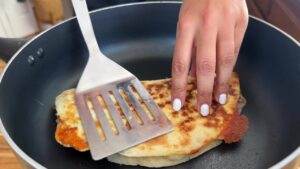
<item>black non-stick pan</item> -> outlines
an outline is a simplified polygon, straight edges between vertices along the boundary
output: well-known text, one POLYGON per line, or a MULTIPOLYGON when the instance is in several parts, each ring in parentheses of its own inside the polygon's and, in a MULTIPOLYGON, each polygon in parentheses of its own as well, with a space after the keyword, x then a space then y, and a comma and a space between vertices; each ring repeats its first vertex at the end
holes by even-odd
MULTIPOLYGON (((55 141, 54 135, 56 124, 54 104, 55 97, 62 91, 76 86, 87 60, 87 50, 75 19, 71 19, 37 36, 21 48, 10 61, 1 79, 0 88, 0 128, 6 139, 16 153, 28 167, 64 169, 111 168, 117 169, 142 168, 138 167, 116 165, 105 160, 93 161, 89 153, 81 153, 69 148, 64 148, 55 141)), ((273 166, 288 156, 292 158, 299 152, 300 138, 300 51, 299 43, 284 33, 265 23, 251 17, 239 58, 236 69, 240 76, 242 92, 248 102, 242 113, 249 117, 250 123, 250 128, 244 139, 239 143, 228 145, 224 144, 190 161, 170 168, 179 169, 220 168, 246 169, 251 168, 265 168, 273 166)), ((106 55, 135 74, 141 79, 150 79, 165 78, 170 76, 171 60, 174 45, 176 26, 180 3, 164 2, 166 3, 143 3, 124 5, 97 10, 91 13, 92 19, 97 37, 102 40, 98 42, 106 55)))

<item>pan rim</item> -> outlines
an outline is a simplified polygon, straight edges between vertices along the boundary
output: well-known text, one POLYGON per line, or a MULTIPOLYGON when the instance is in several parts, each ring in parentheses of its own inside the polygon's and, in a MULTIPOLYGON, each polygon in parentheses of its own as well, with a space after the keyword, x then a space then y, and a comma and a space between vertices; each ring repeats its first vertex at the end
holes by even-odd
MULTIPOLYGON (((13 140, 9 135, 6 130, 0 116, 0 131, 3 135, 4 138, 8 144, 18 156, 20 158, 25 162, 31 166, 35 168, 46 168, 38 162, 25 153, 13 140)), ((0 86, 6 72, 10 65, 24 48, 25 48, 32 42, 37 39, 50 30, 55 29, 59 26, 76 18, 75 16, 74 16, 59 23, 54 26, 43 31, 36 36, 31 39, 22 46, 12 57, 7 64, 7 65, 0 76, 0 86)), ((138 5, 142 5, 163 4, 180 4, 183 2, 175 1, 150 1, 146 2, 139 2, 129 3, 111 6, 90 11, 89 13, 95 13, 99 11, 103 11, 122 7, 138 5)), ((281 168, 286 165, 294 159, 299 155, 300 155, 300 147, 298 147, 290 154, 282 160, 278 162, 274 165, 269 168, 275 169, 280 168, 281 168)), ((267 22, 254 16, 250 15, 249 17, 262 23, 276 30, 285 36, 293 42, 298 46, 300 47, 300 42, 299 42, 293 37, 284 31, 270 23, 267 22)))

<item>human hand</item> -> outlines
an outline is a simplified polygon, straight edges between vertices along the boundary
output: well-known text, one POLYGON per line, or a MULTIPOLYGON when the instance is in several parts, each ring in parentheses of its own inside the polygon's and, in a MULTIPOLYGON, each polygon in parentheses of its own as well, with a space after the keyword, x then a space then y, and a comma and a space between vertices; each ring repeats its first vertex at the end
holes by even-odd
POLYGON ((248 22, 248 12, 245 0, 184 0, 180 10, 177 31, 172 67, 172 91, 173 109, 177 111, 180 110, 185 101, 187 81, 188 74, 195 76, 197 79, 197 107, 203 116, 208 116, 212 98, 222 104, 226 103, 228 95, 228 81, 231 76, 244 35, 248 22))

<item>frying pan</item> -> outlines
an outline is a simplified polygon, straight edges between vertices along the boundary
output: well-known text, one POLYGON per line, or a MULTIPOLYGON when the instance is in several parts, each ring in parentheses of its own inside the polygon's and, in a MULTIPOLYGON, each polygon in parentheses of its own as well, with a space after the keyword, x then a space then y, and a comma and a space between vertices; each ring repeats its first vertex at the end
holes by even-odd
MULTIPOLYGON (((64 148, 55 141, 54 134, 56 125, 54 103, 55 97, 63 91, 76 86, 87 60, 87 50, 78 27, 77 21, 73 18, 62 23, 42 33, 25 44, 10 60, 0 81, 0 128, 6 140, 27 168, 76 168, 80 169, 95 168, 120 168, 125 169, 142 167, 123 166, 114 164, 105 160, 93 161, 90 156, 89 152, 81 153, 69 148, 64 148)), ((240 76, 242 92, 248 102, 242 113, 249 117, 250 129, 242 141, 238 143, 228 145, 224 144, 188 162, 170 168, 178 169, 219 168, 265 168, 273 166, 277 168, 281 167, 299 154, 300 136, 299 132, 300 126, 299 98, 300 92, 300 52, 299 43, 283 32, 269 24, 251 17, 249 23, 236 68, 240 76)), ((101 9, 91 12, 91 16, 99 43, 106 55, 126 68, 141 79, 152 79, 170 77, 171 60, 180 3, 176 2, 143 2, 116 6, 101 9)))

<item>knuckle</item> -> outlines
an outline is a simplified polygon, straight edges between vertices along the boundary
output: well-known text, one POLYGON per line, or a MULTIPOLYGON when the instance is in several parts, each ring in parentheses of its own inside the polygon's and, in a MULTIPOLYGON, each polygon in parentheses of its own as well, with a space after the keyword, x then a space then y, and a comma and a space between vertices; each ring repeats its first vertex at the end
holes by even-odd
POLYGON ((244 26, 245 27, 247 27, 249 19, 249 16, 247 11, 242 11, 240 15, 240 19, 239 20, 240 24, 244 26))
POLYGON ((228 87, 227 81, 225 82, 226 81, 222 81, 218 80, 216 83, 216 89, 218 93, 222 92, 227 91, 227 87, 228 87))
POLYGON ((212 60, 208 59, 203 59, 203 60, 199 62, 201 63, 197 65, 197 72, 201 74, 202 75, 211 75, 215 73, 215 66, 212 60))
POLYGON ((235 8, 231 7, 230 6, 227 10, 227 15, 232 17, 237 15, 237 10, 235 8))
POLYGON ((247 14, 243 14, 241 18, 241 23, 246 27, 247 27, 249 19, 248 15, 247 14))
POLYGON ((185 88, 184 86, 183 86, 172 84, 172 89, 175 93, 179 94, 177 93, 181 94, 179 93, 184 93, 186 89, 185 88))
POLYGON ((199 89, 197 92, 198 99, 206 102, 210 102, 211 100, 212 92, 210 92, 199 89))
POLYGON ((238 4, 233 4, 232 6, 235 11, 235 15, 239 16, 236 18, 242 18, 247 20, 249 13, 248 15, 248 10, 247 5, 243 3, 242 4, 236 3, 238 4))
POLYGON ((230 66, 234 64, 234 53, 231 52, 226 54, 222 56, 221 56, 220 60, 220 64, 226 66, 230 66))
POLYGON ((213 27, 216 24, 214 23, 216 19, 214 19, 215 17, 215 12, 209 8, 206 8, 202 13, 201 21, 203 28, 209 29, 213 27))
POLYGON ((234 6, 226 6, 224 12, 224 14, 223 14, 225 17, 232 18, 237 15, 237 11, 235 7, 234 9, 234 6))
POLYGON ((193 26, 193 21, 190 17, 186 16, 184 16, 184 15, 180 17, 178 23, 177 22, 177 27, 178 31, 183 32, 192 28, 193 26))
POLYGON ((188 67, 183 61, 179 60, 175 60, 172 67, 172 72, 175 74, 180 74, 184 73, 188 71, 188 67))

